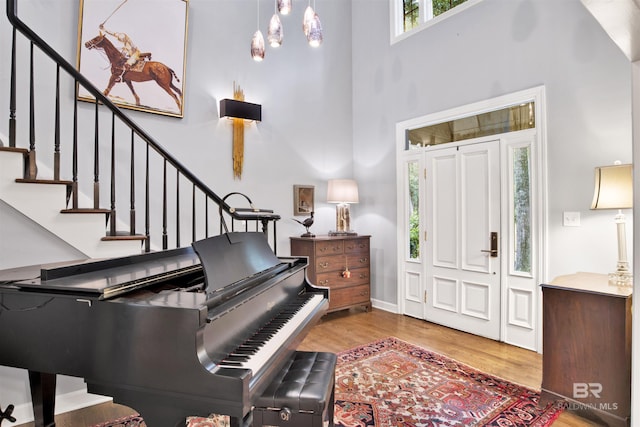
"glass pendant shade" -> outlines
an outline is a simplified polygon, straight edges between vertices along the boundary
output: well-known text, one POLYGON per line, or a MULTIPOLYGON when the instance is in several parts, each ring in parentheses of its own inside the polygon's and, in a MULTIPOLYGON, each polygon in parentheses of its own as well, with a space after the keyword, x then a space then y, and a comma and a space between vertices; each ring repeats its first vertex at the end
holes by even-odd
POLYGON ((309 45, 313 47, 317 47, 321 45, 323 40, 322 27, 320 20, 317 14, 314 13, 313 19, 311 20, 308 33, 307 38, 309 45))
POLYGON ((263 60, 265 55, 265 47, 264 38, 260 30, 257 30, 254 34, 251 43, 251 55, 254 60, 259 62, 263 60))
POLYGON ((304 34, 308 37, 311 24, 312 19, 313 20, 315 13, 310 5, 305 9, 305 11, 303 17, 303 30, 304 34))
POLYGON ((283 38, 283 27, 279 18, 275 12, 270 21, 268 31, 267 39, 271 47, 278 47, 282 44, 283 38))
POLYGON ((277 8, 279 13, 283 15, 288 15, 291 11, 292 7, 292 3, 291 0, 277 0, 277 8))

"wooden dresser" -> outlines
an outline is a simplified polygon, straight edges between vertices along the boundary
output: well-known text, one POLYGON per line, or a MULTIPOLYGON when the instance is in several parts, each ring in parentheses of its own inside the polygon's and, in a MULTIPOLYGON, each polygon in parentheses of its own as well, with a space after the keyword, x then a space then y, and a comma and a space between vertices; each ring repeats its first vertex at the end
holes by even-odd
POLYGON ((310 282, 316 285, 330 288, 329 312, 345 309, 357 306, 363 306, 367 311, 371 308, 370 291, 370 236, 362 235, 355 236, 320 236, 312 238, 290 237, 291 256, 309 256, 309 265, 307 269, 307 275, 310 282))
POLYGON ((606 274, 578 273, 556 278, 549 284, 543 284, 543 364, 542 397, 544 401, 560 398, 566 400, 566 409, 610 426, 628 426, 630 422, 631 402, 631 289, 608 286, 606 274))

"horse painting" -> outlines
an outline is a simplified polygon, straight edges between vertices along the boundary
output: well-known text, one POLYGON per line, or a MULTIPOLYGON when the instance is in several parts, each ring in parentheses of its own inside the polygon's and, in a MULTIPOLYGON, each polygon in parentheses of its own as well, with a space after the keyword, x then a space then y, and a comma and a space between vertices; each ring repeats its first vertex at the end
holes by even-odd
POLYGON ((111 75, 107 87, 102 93, 107 97, 115 84, 122 82, 126 83, 135 99, 136 106, 140 106, 140 99, 133 87, 132 82, 144 82, 153 80, 173 98, 177 105, 179 110, 181 109, 181 103, 182 91, 173 84, 173 77, 179 82, 178 77, 172 69, 162 63, 155 61, 146 61, 141 71, 136 71, 137 67, 134 65, 132 68, 125 70, 125 63, 127 59, 112 43, 102 32, 101 34, 86 42, 85 47, 90 50, 93 49, 100 49, 104 51, 111 65, 111 75))

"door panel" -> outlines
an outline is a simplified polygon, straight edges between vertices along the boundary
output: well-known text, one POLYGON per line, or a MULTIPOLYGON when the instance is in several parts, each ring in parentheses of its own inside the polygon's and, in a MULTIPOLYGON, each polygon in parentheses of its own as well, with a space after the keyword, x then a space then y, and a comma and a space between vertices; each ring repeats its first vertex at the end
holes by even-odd
POLYGON ((429 203, 429 196, 427 196, 427 203, 428 215, 433 217, 438 226, 434 228, 431 233, 426 234, 432 236, 433 246, 433 265, 445 268, 457 268, 458 264, 459 244, 456 212, 458 208, 458 199, 455 188, 457 165, 456 152, 453 153, 435 157, 430 161, 433 172, 431 176, 431 183, 427 180, 427 186, 433 193, 432 197, 437 203, 429 203))
POLYGON ((492 234, 500 232, 500 185, 499 140, 482 143, 448 148, 426 152, 426 214, 427 220, 426 265, 426 291, 425 318, 430 321, 494 339, 500 339, 500 253, 491 254, 492 234))

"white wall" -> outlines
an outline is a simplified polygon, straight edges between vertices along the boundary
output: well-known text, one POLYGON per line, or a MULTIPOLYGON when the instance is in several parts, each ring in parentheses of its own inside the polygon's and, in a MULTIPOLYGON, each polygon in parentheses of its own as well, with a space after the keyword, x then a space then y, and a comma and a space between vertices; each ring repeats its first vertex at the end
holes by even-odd
POLYGON ((547 280, 559 275, 580 271, 607 272, 614 271, 617 257, 615 228, 612 212, 589 211, 593 189, 593 167, 618 161, 631 162, 631 86, 629 62, 578 0, 485 0, 458 14, 393 45, 389 44, 389 7, 386 1, 353 0, 353 112, 355 177, 361 182, 361 205, 356 216, 357 230, 373 232, 374 299, 396 302, 396 239, 394 126, 397 122, 545 84, 547 97, 548 187, 549 224, 547 280), (562 227, 562 211, 579 211, 582 217, 582 227, 562 227))

